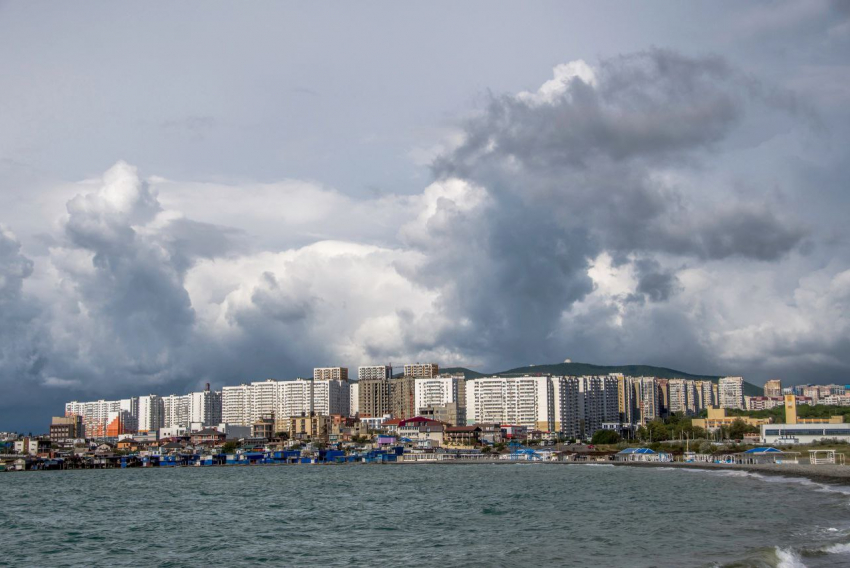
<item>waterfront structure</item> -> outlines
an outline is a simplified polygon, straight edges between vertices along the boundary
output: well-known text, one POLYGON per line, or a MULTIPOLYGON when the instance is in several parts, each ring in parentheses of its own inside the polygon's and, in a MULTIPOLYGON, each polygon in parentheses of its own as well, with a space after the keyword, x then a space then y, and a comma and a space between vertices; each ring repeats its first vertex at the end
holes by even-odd
POLYGON ((404 365, 404 377, 423 378, 431 378, 437 376, 439 373, 439 366, 435 363, 416 363, 404 365))
POLYGON ((733 409, 744 409, 743 381, 743 377, 723 377, 718 382, 718 400, 720 408, 733 409))
POLYGON ((486 422, 490 423, 523 425, 537 430, 552 431, 554 427, 554 413, 552 383, 548 376, 524 376, 520 377, 486 377, 466 380, 467 423, 472 424, 486 422))
POLYGON ((313 373, 313 380, 338 380, 348 381, 348 368, 344 367, 321 367, 319 368, 314 368, 313 373))
POLYGON ((367 380, 390 379, 393 373, 391 365, 372 365, 368 366, 360 366, 358 369, 358 381, 367 380))
POLYGON ((809 444, 823 439, 840 441, 846 443, 850 442, 850 423, 838 423, 820 422, 818 423, 776 424, 765 424, 760 426, 761 442, 768 444, 784 445, 789 444, 809 444))
POLYGON ((782 390, 781 381, 778 379, 772 379, 765 382, 764 389, 764 396, 772 398, 782 396, 782 390))
POLYGON ((138 410, 139 408, 138 423, 138 431, 143 432, 157 432, 164 424, 164 406, 162 398, 159 395, 152 394, 139 397, 138 410))

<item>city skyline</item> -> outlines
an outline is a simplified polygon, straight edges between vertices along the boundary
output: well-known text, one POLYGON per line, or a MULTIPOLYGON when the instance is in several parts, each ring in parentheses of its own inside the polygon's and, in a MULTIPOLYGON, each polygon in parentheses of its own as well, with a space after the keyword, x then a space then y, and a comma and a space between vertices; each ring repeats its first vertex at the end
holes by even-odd
POLYGON ((539 2, 532 8, 499 2, 403 8, 383 3, 332 9, 262 2, 248 7, 187 4, 167 11, 153 5, 128 23, 125 8, 95 3, 49 8, 37 1, 0 6, 0 99, 4 118, 0 147, 0 427, 35 427, 62 401, 92 393, 173 392, 229 383, 240 377, 296 376, 323 360, 343 364, 427 360, 486 371, 570 359, 605 364, 647 364, 698 373, 742 375, 755 385, 777 376, 787 382, 838 382, 850 372, 850 262, 847 223, 850 15, 835 1, 718 4, 539 2))

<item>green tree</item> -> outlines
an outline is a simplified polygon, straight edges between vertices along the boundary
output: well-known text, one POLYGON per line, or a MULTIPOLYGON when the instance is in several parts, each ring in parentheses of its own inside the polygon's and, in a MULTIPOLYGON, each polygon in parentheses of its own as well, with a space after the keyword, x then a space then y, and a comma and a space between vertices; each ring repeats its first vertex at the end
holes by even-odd
POLYGON ((618 443, 621 439, 620 435, 616 431, 612 430, 598 430, 592 435, 591 443, 596 445, 607 444, 614 444, 618 443))
POLYGON ((226 442, 222 447, 222 452, 226 454, 233 454, 237 451, 238 446, 237 442, 232 440, 226 442))

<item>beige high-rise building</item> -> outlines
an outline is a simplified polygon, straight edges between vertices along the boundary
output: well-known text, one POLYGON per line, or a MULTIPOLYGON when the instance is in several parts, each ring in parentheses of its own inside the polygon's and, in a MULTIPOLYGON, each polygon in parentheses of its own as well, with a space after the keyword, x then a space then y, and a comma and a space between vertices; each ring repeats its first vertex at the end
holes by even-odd
POLYGON ((767 381, 764 386, 764 396, 769 397, 778 397, 782 396, 782 389, 781 380, 777 379, 772 379, 767 381))
POLYGON ((435 363, 416 363, 412 364, 408 364, 404 365, 404 377, 425 378, 431 378, 437 376, 439 373, 439 366, 435 363))
POLYGON ((376 379, 367 379, 358 381, 358 408, 360 417, 381 417, 390 414, 391 409, 390 392, 390 378, 378 378, 376 379))
POLYGON ((323 368, 314 368, 313 377, 314 380, 348 380, 348 368, 342 367, 325 367, 323 368))
POLYGON ((358 369, 358 380, 380 379, 385 378, 387 379, 392 378, 392 365, 369 365, 367 366, 360 366, 358 369))
POLYGON ((418 409, 416 404, 415 391, 416 378, 406 376, 400 378, 390 379, 390 413, 396 418, 404 420, 415 417, 418 409))

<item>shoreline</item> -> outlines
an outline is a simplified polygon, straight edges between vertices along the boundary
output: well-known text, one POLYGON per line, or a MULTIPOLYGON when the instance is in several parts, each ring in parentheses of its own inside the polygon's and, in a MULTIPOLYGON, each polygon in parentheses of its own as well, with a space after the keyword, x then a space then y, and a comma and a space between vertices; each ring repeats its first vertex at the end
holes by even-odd
MULTIPOLYGON (((720 464, 710 463, 656 462, 623 462, 607 461, 601 462, 538 461, 489 459, 471 460, 407 461, 376 463, 315 463, 311 464, 291 463, 263 464, 225 464, 198 467, 198 469, 221 468, 243 468, 285 466, 346 466, 367 465, 372 466, 391 465, 402 466, 425 465, 525 465, 602 466, 646 468, 687 469, 709 471, 741 471, 749 473, 786 477, 805 478, 816 483, 850 486, 850 466, 831 464, 814 465, 810 464, 720 464)), ((125 468, 74 468, 66 470, 37 470, 46 472, 51 471, 89 471, 120 470, 125 468)), ((126 468, 127 469, 154 470, 195 469, 196 465, 171 467, 126 468)), ((23 473, 20 471, 6 471, 2 473, 23 473)))

